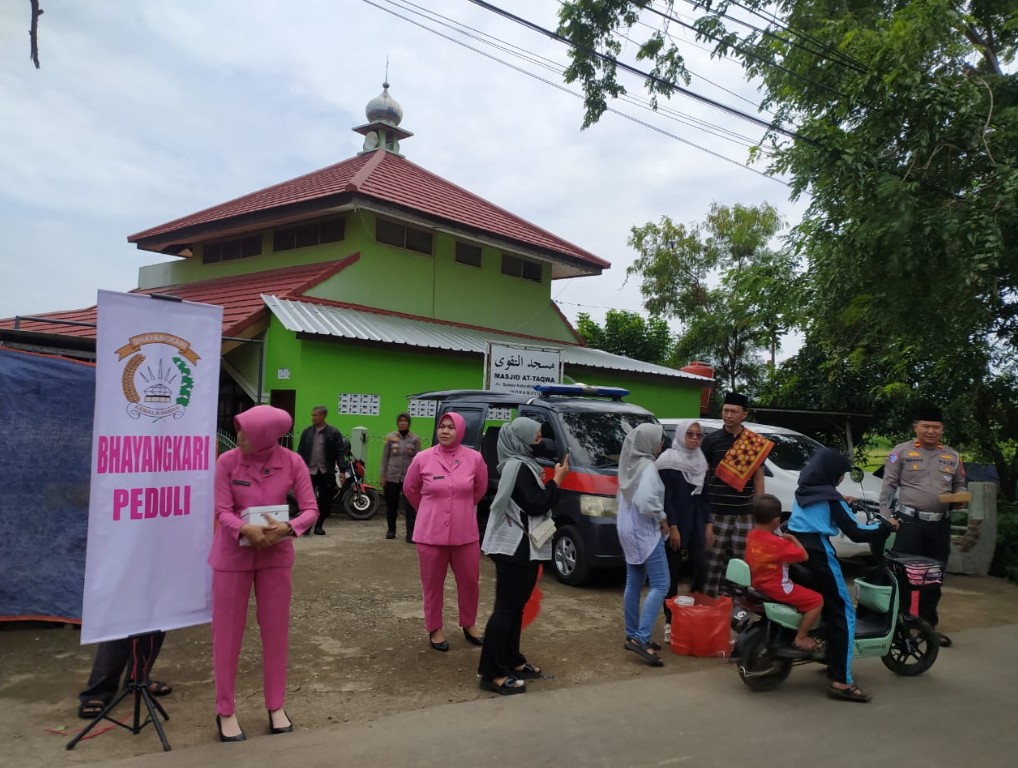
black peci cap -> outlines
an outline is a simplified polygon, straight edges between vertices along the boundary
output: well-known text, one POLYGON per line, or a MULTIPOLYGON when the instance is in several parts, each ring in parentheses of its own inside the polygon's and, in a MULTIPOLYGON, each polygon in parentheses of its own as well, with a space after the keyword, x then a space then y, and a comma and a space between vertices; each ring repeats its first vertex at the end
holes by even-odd
POLYGON ((915 421, 943 422, 943 415, 942 411, 938 406, 928 403, 924 403, 918 407, 915 413, 915 421))
POLYGON ((740 406, 744 409, 748 409, 748 405, 749 401, 747 396, 739 393, 731 392, 727 392, 724 398, 723 404, 732 404, 740 406))

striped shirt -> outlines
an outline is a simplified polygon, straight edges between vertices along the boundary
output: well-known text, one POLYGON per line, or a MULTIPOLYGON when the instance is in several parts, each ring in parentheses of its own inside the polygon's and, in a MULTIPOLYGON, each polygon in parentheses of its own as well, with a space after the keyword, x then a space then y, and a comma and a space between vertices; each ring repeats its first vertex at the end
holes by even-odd
POLYGON ((703 491, 709 502, 712 514, 716 516, 749 514, 755 493, 755 484, 752 477, 741 492, 716 477, 716 469, 736 440, 737 436, 722 428, 705 436, 701 449, 707 460, 709 467, 703 491))

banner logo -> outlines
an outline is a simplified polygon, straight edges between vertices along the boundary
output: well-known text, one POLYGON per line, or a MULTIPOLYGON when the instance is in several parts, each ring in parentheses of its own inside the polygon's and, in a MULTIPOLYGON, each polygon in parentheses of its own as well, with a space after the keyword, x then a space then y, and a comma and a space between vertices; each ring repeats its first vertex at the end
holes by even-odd
POLYGON ((166 418, 181 419, 189 405, 194 382, 192 365, 196 367, 200 358, 193 350, 189 341, 169 333, 149 332, 130 337, 128 343, 115 350, 123 367, 121 380, 123 395, 128 402, 127 411, 132 418, 150 417, 154 422, 166 418))

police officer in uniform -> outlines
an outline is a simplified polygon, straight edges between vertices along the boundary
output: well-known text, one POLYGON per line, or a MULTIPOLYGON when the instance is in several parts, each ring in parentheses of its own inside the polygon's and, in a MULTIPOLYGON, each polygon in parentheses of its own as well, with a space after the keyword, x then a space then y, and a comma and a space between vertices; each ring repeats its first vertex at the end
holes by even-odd
MULTIPOLYGON (((894 546, 895 552, 932 558, 946 563, 950 554, 951 539, 950 504, 939 501, 940 494, 966 491, 965 471, 958 452, 942 444, 943 418, 940 409, 934 406, 923 406, 918 410, 914 424, 915 440, 899 444, 889 453, 885 467, 880 502, 881 514, 888 517, 892 511, 896 494, 898 501, 898 516, 900 524, 894 546)), ((936 629, 938 622, 937 607, 941 597, 941 589, 939 585, 925 588, 919 595, 918 615, 936 629)), ((948 647, 953 643, 946 635, 938 633, 941 646, 948 647)))

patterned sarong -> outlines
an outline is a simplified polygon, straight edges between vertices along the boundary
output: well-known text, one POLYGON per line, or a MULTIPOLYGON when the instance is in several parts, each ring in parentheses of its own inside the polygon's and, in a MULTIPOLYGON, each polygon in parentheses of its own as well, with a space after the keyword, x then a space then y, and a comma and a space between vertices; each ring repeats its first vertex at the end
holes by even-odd
POLYGON ((719 464, 715 473, 716 477, 738 491, 742 491, 769 454, 774 444, 765 438, 744 428, 719 464))

